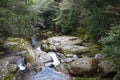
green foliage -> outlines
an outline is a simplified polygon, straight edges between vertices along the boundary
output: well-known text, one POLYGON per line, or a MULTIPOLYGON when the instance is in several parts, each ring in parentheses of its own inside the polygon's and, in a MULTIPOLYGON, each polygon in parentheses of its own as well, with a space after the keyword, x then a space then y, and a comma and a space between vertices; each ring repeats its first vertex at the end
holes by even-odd
POLYGON ((80 14, 80 10, 79 9, 80 9, 80 4, 79 4, 81 1, 78 0, 73 1, 72 3, 74 3, 73 6, 71 7, 71 9, 68 9, 68 10, 64 11, 64 13, 63 13, 63 21, 62 20, 61 27, 62 27, 62 32, 63 34, 67 34, 68 35, 69 34, 70 35, 74 34, 74 32, 76 29, 79 26, 80 23, 79 23, 79 14, 80 14), (78 4, 79 4, 79 5, 78 4))
POLYGON ((62 33, 67 34, 71 34, 72 30, 74 30, 75 27, 74 24, 75 19, 74 14, 74 10, 72 9, 68 10, 70 11, 64 12, 64 18, 63 16, 64 19, 62 23, 62 27, 61 25, 62 29, 62 33))
POLYGON ((36 15, 28 10, 26 5, 24 4, 19 0, 16 1, 12 0, 1 1, 3 0, 0 1, 1 2, 0 9, 0 28, 1 26, 0 30, 1 34, 0 32, 0 37, 11 37, 9 36, 18 37, 30 37, 34 34, 35 34, 37 30, 34 26, 34 23, 33 22, 37 21, 36 15))
MULTIPOLYGON (((94 43, 98 42, 98 41, 100 38, 105 36, 106 31, 110 29, 110 27, 114 25, 119 24, 120 17, 119 12, 119 7, 118 5, 120 4, 118 0, 112 1, 114 0, 107 0, 109 1, 103 0, 94 0, 96 1, 91 0, 87 0, 81 1, 83 0, 76 0, 78 1, 73 1, 75 2, 75 6, 78 6, 74 8, 75 9, 76 9, 75 13, 79 13, 78 15, 74 15, 79 19, 75 21, 76 24, 76 22, 79 24, 75 26, 77 27, 74 27, 73 31, 72 31, 74 35, 76 35, 84 39, 90 40, 89 41, 94 43), (79 6, 76 5, 80 4, 79 6)), ((73 19, 75 20, 74 17, 73 19)))
POLYGON ((104 54, 108 54, 108 56, 112 58, 115 62, 117 65, 120 71, 120 66, 119 59, 120 61, 119 55, 120 57, 120 41, 119 43, 120 37, 120 25, 118 25, 116 26, 111 28, 110 33, 109 31, 108 36, 104 37, 101 38, 100 41, 103 45, 102 51, 104 54))

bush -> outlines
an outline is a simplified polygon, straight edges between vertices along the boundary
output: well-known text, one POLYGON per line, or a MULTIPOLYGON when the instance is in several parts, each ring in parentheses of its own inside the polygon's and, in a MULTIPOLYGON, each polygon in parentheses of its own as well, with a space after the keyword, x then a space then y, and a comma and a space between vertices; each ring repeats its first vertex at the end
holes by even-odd
POLYGON ((117 26, 114 27, 113 26, 108 34, 108 36, 104 37, 101 38, 100 41, 101 42, 103 46, 102 51, 103 53, 108 55, 108 57, 112 58, 117 65, 120 71, 120 62, 119 64, 120 57, 119 59, 120 53, 120 41, 119 43, 120 37, 120 25, 117 26))

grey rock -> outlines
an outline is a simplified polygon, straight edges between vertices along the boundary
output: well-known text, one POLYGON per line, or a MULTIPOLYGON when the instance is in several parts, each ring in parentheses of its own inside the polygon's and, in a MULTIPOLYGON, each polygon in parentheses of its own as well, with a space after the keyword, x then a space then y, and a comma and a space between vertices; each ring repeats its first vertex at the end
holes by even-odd
POLYGON ((104 60, 104 58, 105 56, 101 54, 97 54, 93 57, 99 60, 100 61, 104 60))
POLYGON ((74 60, 71 58, 66 58, 65 57, 64 62, 70 62, 74 60))
POLYGON ((68 65, 68 68, 71 74, 74 75, 89 75, 94 74, 97 70, 98 61, 94 58, 84 57, 79 59, 78 59, 72 62, 68 65))
POLYGON ((82 44, 83 41, 78 38, 79 37, 65 36, 55 36, 57 37, 53 37, 46 39, 48 40, 43 40, 42 43, 41 47, 43 47, 41 48, 48 51, 51 50, 59 52, 68 53, 68 54, 73 53, 83 53, 84 51, 84 53, 88 51, 89 51, 87 47, 80 45, 77 44, 82 44))
POLYGON ((69 74, 68 67, 67 69, 67 64, 63 63, 61 63, 61 64, 55 67, 55 70, 59 72, 66 73, 64 74, 69 74))
POLYGON ((72 58, 73 60, 77 60, 78 58, 78 57, 75 53, 72 58))

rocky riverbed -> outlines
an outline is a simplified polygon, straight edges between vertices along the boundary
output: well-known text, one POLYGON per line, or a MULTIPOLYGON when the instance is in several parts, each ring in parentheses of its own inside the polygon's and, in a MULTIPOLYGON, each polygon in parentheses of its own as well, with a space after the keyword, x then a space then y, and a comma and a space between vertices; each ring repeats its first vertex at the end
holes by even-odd
POLYGON ((89 47, 85 45, 84 41, 79 39, 78 37, 68 36, 55 36, 57 37, 52 37, 45 40, 40 41, 40 42, 33 38, 31 43, 28 41, 24 39, 18 38, 9 38, 4 41, 3 40, 2 48, 7 51, 1 52, 0 51, 0 56, 4 56, 2 57, 0 57, 0 80, 102 80, 107 80, 109 77, 111 80, 116 77, 115 76, 117 72, 117 69, 113 62, 105 59, 105 55, 98 54, 91 56, 91 57, 86 55, 91 51, 89 47))

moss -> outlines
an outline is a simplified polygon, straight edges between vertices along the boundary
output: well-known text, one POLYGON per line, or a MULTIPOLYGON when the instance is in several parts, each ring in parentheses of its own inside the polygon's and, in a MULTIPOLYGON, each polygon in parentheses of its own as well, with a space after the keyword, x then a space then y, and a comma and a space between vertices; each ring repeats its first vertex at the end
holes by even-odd
POLYGON ((82 78, 78 77, 74 80, 96 80, 93 78, 82 78))
POLYGON ((11 74, 4 79, 5 80, 14 80, 14 78, 16 78, 15 74, 11 74))
POLYGON ((26 50, 28 48, 26 47, 32 48, 28 41, 21 38, 13 38, 11 37, 7 39, 6 40, 4 43, 5 46, 6 44, 6 48, 11 51, 19 51, 26 50))
POLYGON ((34 63, 35 61, 35 56, 31 54, 34 54, 28 51, 25 53, 26 58, 25 56, 25 62, 29 62, 34 63))

